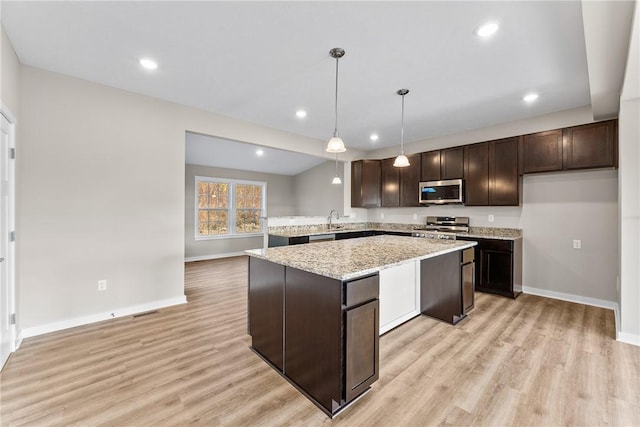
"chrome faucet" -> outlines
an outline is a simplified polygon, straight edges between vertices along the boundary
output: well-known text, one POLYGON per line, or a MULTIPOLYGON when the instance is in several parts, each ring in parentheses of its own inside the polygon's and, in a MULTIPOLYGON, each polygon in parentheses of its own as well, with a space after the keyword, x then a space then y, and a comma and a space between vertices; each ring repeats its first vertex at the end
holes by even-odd
POLYGON ((338 210, 332 209, 328 217, 328 228, 330 231, 332 227, 332 223, 333 215, 335 212, 335 217, 337 221, 340 217, 338 212, 336 211, 338 210))

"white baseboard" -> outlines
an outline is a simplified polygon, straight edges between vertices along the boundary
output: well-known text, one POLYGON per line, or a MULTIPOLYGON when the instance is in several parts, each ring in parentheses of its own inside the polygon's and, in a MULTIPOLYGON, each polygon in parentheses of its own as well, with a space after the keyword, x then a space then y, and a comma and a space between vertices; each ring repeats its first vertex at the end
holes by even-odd
POLYGON ((23 337, 23 333, 21 329, 18 333, 18 334, 15 341, 15 349, 14 351, 19 349, 22 342, 24 338, 23 337))
POLYGON ((125 316, 156 310, 167 307, 186 303, 186 296, 181 296, 133 306, 125 307, 109 312, 101 313, 69 319, 63 321, 32 327, 21 329, 18 335, 21 342, 22 339, 40 335, 61 330, 125 316))
POLYGON ((640 335, 633 334, 621 332, 617 332, 616 335, 616 340, 622 342, 629 344, 635 345, 636 346, 640 346, 640 335))
POLYGON ((522 292, 526 294, 530 294, 555 299, 587 305, 610 309, 615 311, 617 304, 616 302, 598 299, 571 294, 569 294, 553 291, 525 286, 522 287, 522 292))
POLYGON ((243 251, 239 252, 225 253, 221 254, 209 255, 190 257, 185 258, 185 262, 190 262, 208 260, 241 256, 248 255, 243 251))

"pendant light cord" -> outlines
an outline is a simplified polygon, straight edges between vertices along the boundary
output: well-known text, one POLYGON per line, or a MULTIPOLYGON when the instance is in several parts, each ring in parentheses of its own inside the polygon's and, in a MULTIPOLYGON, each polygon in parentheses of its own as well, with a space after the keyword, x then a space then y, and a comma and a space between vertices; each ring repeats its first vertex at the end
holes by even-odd
POLYGON ((336 58, 336 74, 335 95, 335 122, 334 133, 334 137, 338 137, 338 68, 339 58, 336 58))
POLYGON ((405 96, 403 93, 402 98, 402 109, 401 128, 401 154, 404 155, 403 140, 404 142, 404 100, 405 96))

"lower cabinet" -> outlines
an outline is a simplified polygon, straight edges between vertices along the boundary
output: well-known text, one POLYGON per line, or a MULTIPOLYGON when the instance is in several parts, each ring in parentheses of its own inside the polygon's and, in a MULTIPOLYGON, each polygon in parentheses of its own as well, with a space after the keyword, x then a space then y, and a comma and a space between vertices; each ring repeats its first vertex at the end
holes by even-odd
POLYGON ((522 239, 509 240, 495 239, 484 239, 478 238, 466 237, 458 240, 473 240, 479 244, 475 247, 475 257, 477 264, 475 276, 475 290, 515 298, 521 293, 522 284, 522 239))
POLYGON ((420 272, 420 287, 421 313, 455 325, 466 316, 467 312, 473 308, 474 249, 470 248, 462 251, 458 251, 421 261, 420 272), (452 284, 458 284, 458 286, 452 286, 452 284))
POLYGON ((286 378, 331 417, 363 392, 379 377, 379 279, 377 274, 345 282, 273 263, 251 257, 249 275, 249 328, 253 349, 273 365, 286 378), (261 289, 267 273, 274 279, 268 280, 272 299, 261 299, 265 294, 261 289), (278 358, 273 354, 282 354, 282 363, 278 364, 278 358), (275 295, 279 292, 282 300, 276 302, 275 295), (281 316, 283 323, 277 321, 281 316))

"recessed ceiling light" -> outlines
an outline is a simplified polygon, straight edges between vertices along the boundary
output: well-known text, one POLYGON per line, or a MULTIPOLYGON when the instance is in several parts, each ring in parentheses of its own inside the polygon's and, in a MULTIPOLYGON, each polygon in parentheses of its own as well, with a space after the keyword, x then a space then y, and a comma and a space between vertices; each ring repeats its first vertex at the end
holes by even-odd
POLYGON ((256 151, 256 155, 259 156, 260 156, 264 155, 264 151, 261 149, 257 149, 256 151))
POLYGON ((374 133, 370 135, 370 140, 373 141, 377 141, 379 138, 380 137, 376 134, 374 133))
POLYGON ((477 28, 475 32, 477 36, 485 38, 490 36, 497 32, 497 31, 499 27, 497 23, 492 22, 481 25, 477 28))
POLYGON ((306 117, 307 114, 306 111, 302 110, 298 110, 297 112, 296 110, 296 115, 298 118, 302 118, 306 117))
POLYGON ((532 102, 538 99, 539 95, 536 93, 530 93, 521 98, 526 102, 532 102))
POLYGON ((145 69, 152 70, 156 69, 158 66, 158 64, 154 61, 150 59, 146 58, 143 58, 139 60, 139 62, 145 69))

